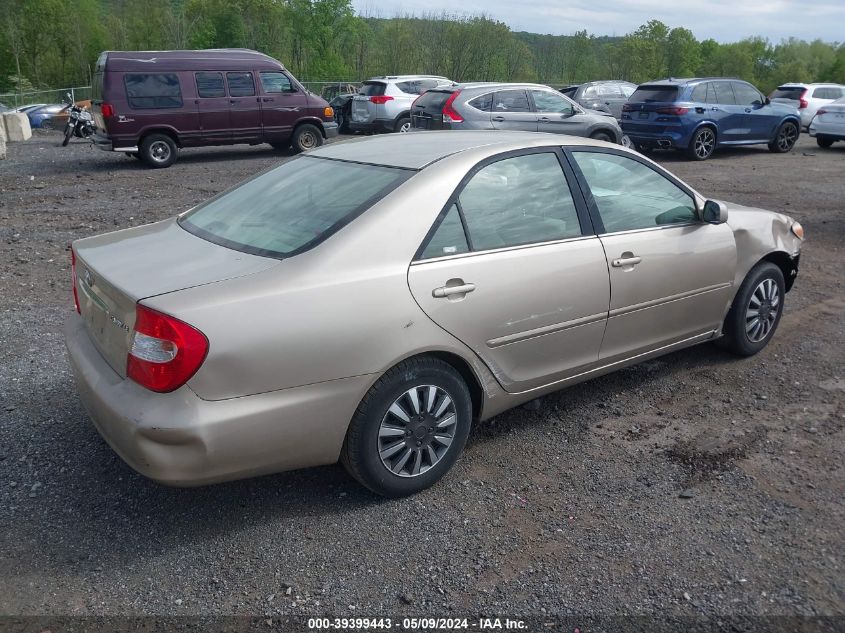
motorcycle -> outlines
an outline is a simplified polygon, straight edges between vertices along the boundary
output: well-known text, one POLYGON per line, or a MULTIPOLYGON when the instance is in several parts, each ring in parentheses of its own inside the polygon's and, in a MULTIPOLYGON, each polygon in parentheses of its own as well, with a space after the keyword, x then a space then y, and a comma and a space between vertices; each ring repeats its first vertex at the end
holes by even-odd
POLYGON ((94 134, 95 128, 94 121, 91 113, 87 110, 73 103, 71 95, 68 92, 67 97, 69 114, 64 133, 64 138, 62 142, 62 146, 67 146, 71 137, 75 135, 79 138, 87 138, 94 134))

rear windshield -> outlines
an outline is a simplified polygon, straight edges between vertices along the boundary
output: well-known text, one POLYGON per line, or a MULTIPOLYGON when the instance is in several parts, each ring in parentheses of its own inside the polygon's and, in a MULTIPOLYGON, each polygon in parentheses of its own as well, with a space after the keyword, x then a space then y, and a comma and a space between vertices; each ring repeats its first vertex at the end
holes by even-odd
POLYGON ((677 87, 671 86, 654 86, 644 85, 638 87, 627 101, 632 103, 653 102, 673 102, 676 100, 678 93, 677 87))
POLYGON ((408 170, 309 157, 304 156, 289 161, 213 199, 182 216, 179 221, 182 227, 199 237, 232 249, 253 254, 280 258, 291 256, 315 246, 351 221, 413 174, 408 170))
POLYGON ((790 87, 779 87, 769 95, 769 99, 787 99, 797 101, 799 101, 801 96, 805 90, 805 88, 800 86, 790 87))
POLYGON ((95 72, 92 77, 91 98, 92 102, 100 103, 102 100, 103 72, 95 72))
POLYGON ((440 110, 448 99, 453 94, 452 90, 445 91, 439 90, 429 90, 416 99, 413 106, 433 110, 440 110))
POLYGON ((386 84, 381 82, 365 82, 359 90, 359 94, 367 96, 380 96, 385 94, 386 84))

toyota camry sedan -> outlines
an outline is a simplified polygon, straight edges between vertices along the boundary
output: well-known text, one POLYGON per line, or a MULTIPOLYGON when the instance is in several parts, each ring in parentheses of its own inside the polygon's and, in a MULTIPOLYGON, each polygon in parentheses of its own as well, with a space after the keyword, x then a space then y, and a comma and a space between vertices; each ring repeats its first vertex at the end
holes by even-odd
POLYGON ((358 481, 379 494, 396 497, 414 493, 437 482, 459 458, 472 424, 553 391, 680 348, 715 340, 740 356, 754 355, 773 338, 797 272, 804 230, 794 219, 779 213, 710 200, 645 157, 617 145, 586 139, 539 133, 451 131, 376 137, 328 145, 286 162, 172 219, 76 241, 72 244, 74 311, 66 324, 66 341, 81 397, 98 431, 128 464, 146 476, 171 485, 197 485, 341 461, 358 481))

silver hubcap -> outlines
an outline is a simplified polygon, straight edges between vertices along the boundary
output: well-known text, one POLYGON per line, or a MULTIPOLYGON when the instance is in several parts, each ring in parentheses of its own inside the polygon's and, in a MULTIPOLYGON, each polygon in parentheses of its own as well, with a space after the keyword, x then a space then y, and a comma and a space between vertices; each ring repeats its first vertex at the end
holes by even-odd
POLYGON ((313 133, 309 132, 304 132, 300 137, 300 147, 304 150, 311 149, 315 147, 317 142, 315 137, 313 133))
POLYGON ((165 141, 156 141, 150 145, 150 157, 157 162, 166 162, 169 158, 171 154, 171 148, 165 141))
POLYGON ((633 148, 633 143, 630 138, 626 135, 623 135, 622 140, 622 145, 627 148, 633 148))
POLYGON ((410 131, 411 129, 411 124, 410 122, 406 122, 400 126, 399 131, 401 133, 406 133, 410 131))
POLYGON ((379 427, 378 450, 383 466, 399 477, 414 477, 426 472, 439 462, 448 451, 455 436, 457 419, 456 409, 453 400, 444 389, 432 385, 422 385, 410 389, 397 398, 389 408, 379 427))
POLYGON ((697 157, 706 158, 712 153, 715 142, 715 138, 712 132, 708 129, 704 129, 696 135, 694 143, 694 150, 697 157))
POLYGON ((797 131, 794 125, 788 124, 782 127, 778 136, 778 145, 780 149, 787 151, 791 149, 797 138, 797 131))
POLYGON ((780 297, 777 283, 772 279, 766 279, 759 284, 752 295, 747 307, 745 320, 746 326, 746 334, 750 342, 755 343, 762 341, 770 334, 775 324, 780 308, 780 297))

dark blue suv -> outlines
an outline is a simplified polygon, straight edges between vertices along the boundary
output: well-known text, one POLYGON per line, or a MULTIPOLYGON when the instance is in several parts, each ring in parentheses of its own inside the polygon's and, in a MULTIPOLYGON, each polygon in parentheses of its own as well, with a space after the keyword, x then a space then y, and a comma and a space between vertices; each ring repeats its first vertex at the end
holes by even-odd
POLYGON ((731 145, 767 144, 772 152, 789 152, 797 141, 800 131, 800 116, 796 108, 785 104, 773 103, 749 83, 738 79, 720 78, 698 78, 694 79, 667 79, 640 85, 623 107, 621 126, 623 131, 639 149, 672 148, 684 150, 690 159, 704 160, 710 157, 717 147, 731 145))

